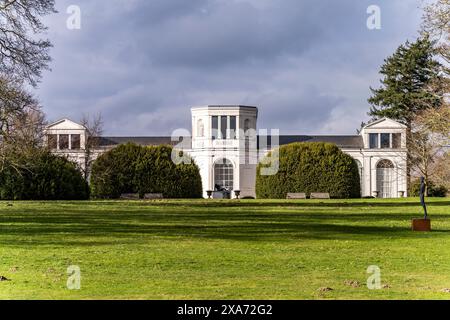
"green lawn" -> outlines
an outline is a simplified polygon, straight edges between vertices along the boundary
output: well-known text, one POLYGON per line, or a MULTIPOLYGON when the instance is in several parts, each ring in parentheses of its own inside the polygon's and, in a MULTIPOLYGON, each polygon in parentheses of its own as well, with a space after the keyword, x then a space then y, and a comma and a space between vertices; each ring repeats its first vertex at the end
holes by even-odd
POLYGON ((12 281, 0 281, 0 299, 7 299, 395 299, 414 299, 425 298, 450 299, 450 294, 442 291, 450 286, 450 199, 431 200, 429 209, 434 231, 430 233, 414 233, 410 231, 410 218, 421 217, 421 208, 417 199, 404 200, 306 201, 205 201, 123 202, 0 202, 0 274, 12 281), (381 267, 383 290, 369 290, 366 286, 366 270, 370 264, 381 267), (66 289, 67 269, 71 264, 81 267, 81 290, 66 289), (348 285, 347 281, 359 281, 360 287, 348 285), (332 291, 318 290, 328 286, 332 291))

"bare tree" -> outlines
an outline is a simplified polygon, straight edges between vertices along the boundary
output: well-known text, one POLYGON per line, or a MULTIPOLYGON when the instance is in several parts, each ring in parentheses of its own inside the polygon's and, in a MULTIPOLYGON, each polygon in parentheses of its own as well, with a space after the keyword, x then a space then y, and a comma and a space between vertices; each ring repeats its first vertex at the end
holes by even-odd
POLYGON ((0 77, 0 172, 8 167, 16 168, 23 167, 22 159, 24 155, 29 155, 38 150, 42 145, 43 130, 46 124, 44 114, 36 99, 28 92, 23 87, 22 82, 10 78, 0 77))
POLYGON ((0 72, 4 74, 12 74, 19 78, 26 81, 35 87, 41 75, 43 69, 48 69, 48 64, 51 59, 49 55, 49 50, 52 45, 48 39, 39 39, 38 35, 46 31, 46 26, 41 22, 40 18, 48 14, 56 12, 54 6, 54 0, 0 0, 0 72))
POLYGON ((422 32, 429 34, 437 43, 437 47, 440 54, 444 60, 448 63, 450 62, 450 0, 438 0, 435 2, 427 5, 424 9, 422 28, 422 32))
POLYGON ((84 165, 82 169, 85 179, 89 180, 92 164, 95 160, 97 156, 96 151, 99 148, 103 131, 103 121, 101 113, 91 116, 84 114, 81 120, 81 124, 86 128, 87 137, 86 138, 84 161, 84 165))
POLYGON ((450 146, 444 150, 444 154, 436 160, 432 167, 432 179, 435 184, 445 186, 449 191, 450 189, 450 146))
POLYGON ((0 135, 4 142, 10 140, 17 138, 17 133, 24 130, 28 124, 23 121, 30 121, 30 115, 33 115, 33 119, 43 119, 43 115, 37 116, 38 114, 42 114, 41 108, 33 95, 26 91, 23 86, 22 82, 11 77, 0 77, 0 135))
POLYGON ((414 175, 420 175, 425 177, 427 183, 430 181, 449 186, 450 170, 450 108, 449 103, 450 81, 449 77, 450 71, 449 67, 450 59, 450 0, 437 0, 426 5, 424 9, 421 32, 429 37, 433 40, 437 55, 442 59, 443 65, 442 73, 440 78, 430 84, 429 92, 442 92, 442 102, 440 107, 436 109, 430 108, 419 114, 415 117, 411 131, 409 147, 409 154, 413 160, 411 164, 414 175))
MULTIPOLYGON (((422 19, 422 24, 421 33, 429 36, 432 41, 433 39, 437 55, 441 58, 444 67, 442 80, 439 84, 448 99, 448 97, 450 90, 450 81, 449 77, 450 73, 450 66, 449 68, 450 60, 450 0, 436 0, 436 1, 424 7, 424 13, 422 19)), ((436 88, 436 85, 432 86, 436 88)))
MULTIPOLYGON (((439 180, 439 171, 435 169, 438 162, 442 166, 448 166, 448 161, 442 161, 448 153, 448 148, 450 144, 450 108, 448 104, 444 104, 440 108, 428 109, 416 116, 412 123, 408 153, 411 160, 411 169, 414 176, 423 176, 427 185, 432 181, 439 180)), ((440 169, 445 171, 450 169, 445 167, 440 169)))

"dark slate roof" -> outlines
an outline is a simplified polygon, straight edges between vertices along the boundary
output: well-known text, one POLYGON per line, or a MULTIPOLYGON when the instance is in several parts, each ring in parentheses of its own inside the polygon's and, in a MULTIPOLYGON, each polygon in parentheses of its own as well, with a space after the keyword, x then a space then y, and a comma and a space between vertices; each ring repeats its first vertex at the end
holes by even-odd
POLYGON ((199 108, 234 108, 244 108, 259 109, 255 106, 243 105, 205 105, 207 106, 202 106, 194 107, 194 109, 199 108))
MULTIPOLYGON (((362 136, 357 135, 347 136, 320 136, 298 135, 281 135, 279 138, 279 144, 284 145, 297 142, 326 142, 335 144, 341 148, 363 148, 363 141, 362 136)), ((100 143, 100 147, 111 147, 130 142, 140 145, 150 146, 165 145, 177 145, 181 140, 172 143, 171 137, 102 137, 100 143)), ((270 136, 258 136, 258 148, 259 148, 261 140, 265 138, 269 147, 272 145, 270 136)))
POLYGON ((101 147, 110 147, 131 142, 140 145, 148 146, 167 145, 175 145, 179 143, 179 141, 173 143, 171 137, 101 137, 100 144, 101 147))
MULTIPOLYGON (((279 145, 284 145, 297 142, 324 142, 336 144, 339 148, 364 148, 362 136, 358 135, 338 136, 321 136, 299 135, 281 135, 279 138, 279 145)), ((266 136, 265 138, 269 147, 271 146, 271 140, 270 136, 266 136)), ((265 136, 258 136, 258 147, 259 149, 261 139, 265 136)))

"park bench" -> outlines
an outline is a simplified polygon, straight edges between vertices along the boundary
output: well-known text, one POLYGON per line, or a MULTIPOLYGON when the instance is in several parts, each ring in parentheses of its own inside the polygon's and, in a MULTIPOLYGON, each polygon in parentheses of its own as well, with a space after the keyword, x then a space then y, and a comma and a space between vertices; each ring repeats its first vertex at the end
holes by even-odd
POLYGON ((124 194, 121 194, 120 199, 127 200, 138 200, 139 198, 139 194, 135 193, 128 193, 124 194))
POLYGON ((328 193, 311 193, 310 198, 311 199, 330 199, 330 194, 328 193))
POLYGON ((307 197, 306 198, 306 193, 287 193, 286 199, 306 199, 307 197))
POLYGON ((162 193, 148 193, 144 195, 144 199, 147 200, 157 200, 164 199, 164 197, 162 193))

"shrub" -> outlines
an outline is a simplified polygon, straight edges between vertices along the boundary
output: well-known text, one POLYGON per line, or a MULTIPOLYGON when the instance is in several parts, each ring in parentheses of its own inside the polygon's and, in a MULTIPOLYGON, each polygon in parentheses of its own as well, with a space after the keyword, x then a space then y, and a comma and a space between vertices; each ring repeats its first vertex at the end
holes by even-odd
POLYGON ((261 168, 267 166, 263 160, 257 167, 256 192, 258 198, 269 198, 282 199, 286 198, 287 193, 297 193, 304 192, 308 194, 315 192, 328 192, 332 198, 356 198, 361 196, 360 183, 360 179, 358 167, 354 159, 340 150, 336 145, 327 143, 293 143, 279 148, 279 170, 277 174, 270 176, 265 176, 261 175, 261 168))
POLYGON ((81 173, 77 168, 76 164, 63 157, 58 156, 45 151, 40 151, 33 155, 33 157, 28 159, 20 159, 21 166, 13 168, 9 167, 0 173, 0 198, 3 200, 84 200, 89 198, 89 188, 81 173))
POLYGON ((90 182, 91 182, 91 193, 94 198, 110 199, 119 198, 122 193, 137 193, 137 190, 134 184, 135 170, 136 164, 143 151, 143 147, 130 143, 119 146, 99 156, 93 164, 92 167, 90 182))
MULTIPOLYGON (((428 182, 427 192, 427 196, 432 197, 446 197, 448 190, 445 186, 435 186, 435 184, 431 181, 428 182)), ((418 180, 415 180, 411 183, 409 195, 414 197, 418 197, 420 194, 420 183, 421 185, 420 179, 416 179, 418 180)))
POLYGON ((202 195, 202 189, 201 178, 198 167, 194 163, 190 164, 180 164, 176 165, 172 160, 172 154, 173 148, 170 146, 145 147, 145 152, 143 152, 137 163, 136 168, 135 180, 134 184, 141 197, 146 193, 162 193, 167 198, 200 198, 202 195))
POLYGON ((141 198, 147 193, 161 193, 167 198, 198 198, 202 197, 202 187, 201 178, 198 167, 192 161, 192 164, 182 164, 176 165, 171 159, 173 147, 169 146, 144 147, 133 144, 126 144, 118 147, 104 154, 97 159, 94 164, 92 170, 91 184, 93 196, 99 198, 119 198, 122 193, 139 193, 141 198))
POLYGON ((430 189, 429 194, 432 197, 446 197, 448 192, 448 190, 445 186, 441 185, 440 186, 436 186, 430 189))

